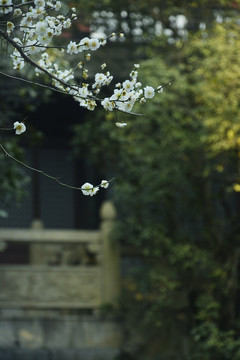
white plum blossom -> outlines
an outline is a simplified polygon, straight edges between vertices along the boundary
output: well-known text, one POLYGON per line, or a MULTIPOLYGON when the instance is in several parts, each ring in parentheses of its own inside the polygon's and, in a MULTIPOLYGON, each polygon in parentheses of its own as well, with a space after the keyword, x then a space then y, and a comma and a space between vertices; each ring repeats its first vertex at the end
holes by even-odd
POLYGON ((23 45, 22 41, 18 38, 16 36, 13 40, 17 45, 22 46, 23 45))
POLYGON ((106 85, 109 85, 113 79, 113 76, 111 76, 109 70, 106 74, 107 79, 106 80, 106 85))
POLYGON ((163 86, 158 86, 157 88, 157 92, 160 93, 164 92, 163 91, 163 86))
POLYGON ((122 128, 128 125, 127 124, 127 123, 116 122, 115 125, 120 128, 122 128))
POLYGON ((48 23, 45 21, 40 21, 36 23, 35 30, 35 34, 38 35, 45 35, 48 29, 48 23))
POLYGON ((17 121, 15 122, 14 123, 14 127, 13 127, 15 130, 15 134, 18 135, 19 135, 26 131, 26 127, 24 123, 23 122, 19 122, 17 121))
POLYGON ((45 0, 34 0, 34 5, 35 3, 36 8, 43 7, 45 6, 45 0))
POLYGON ((126 102, 117 102, 116 105, 118 109, 125 112, 129 112, 131 111, 134 104, 134 102, 128 101, 126 102))
POLYGON ((45 8, 41 7, 37 8, 30 8, 28 14, 28 15, 34 19, 38 19, 36 18, 42 19, 46 13, 46 12, 45 8))
POLYGON ((13 69, 18 70, 24 69, 23 68, 25 64, 23 59, 20 54, 17 50, 14 50, 13 55, 12 53, 11 57, 13 60, 13 69))
POLYGON ((125 81, 124 81, 122 85, 123 87, 127 92, 131 91, 134 87, 134 83, 128 80, 127 80, 125 81))
POLYGON ((95 187, 94 186, 92 190, 91 188, 90 195, 91 196, 92 196, 96 194, 99 190, 99 188, 100 187, 96 186, 95 187))
POLYGON ((144 97, 147 98, 153 98, 155 94, 155 92, 154 88, 150 86, 146 86, 144 89, 144 97))
POLYGON ((50 58, 49 57, 48 53, 44 52, 43 54, 42 52, 41 58, 45 61, 46 61, 50 58))
POLYGON ((95 73, 95 84, 101 86, 105 84, 107 78, 105 74, 101 73, 97 73, 96 75, 95 73))
POLYGON ((21 16, 22 14, 22 10, 19 8, 15 8, 14 11, 13 15, 16 16, 21 16))
POLYGON ((87 183, 84 183, 81 187, 81 188, 83 195, 90 195, 91 190, 92 192, 93 186, 91 183, 85 182, 87 183))
POLYGON ((79 44, 80 48, 80 51, 87 50, 89 50, 89 43, 90 39, 88 37, 84 37, 83 40, 82 38, 79 44))
POLYGON ((92 196, 96 194, 99 190, 99 186, 94 186, 90 183, 86 182, 86 183, 82 185, 81 190, 83 194, 83 195, 92 196))
POLYGON ((10 22, 7 22, 7 33, 10 34, 13 30, 15 26, 12 22, 8 21, 10 22))
POLYGON ((60 36, 62 33, 62 25, 60 24, 56 26, 55 25, 54 32, 55 37, 56 36, 60 36))
POLYGON ((109 98, 105 98, 105 99, 101 101, 101 105, 103 106, 106 111, 113 111, 113 110, 115 107, 115 102, 110 100, 109 98))
POLYGON ((55 10, 58 11, 61 9, 61 1, 57 1, 55 6, 55 10))
POLYGON ((70 42, 67 47, 67 53, 72 54, 77 54, 78 52, 78 48, 76 42, 70 41, 70 42))
POLYGON ((101 37, 100 40, 102 46, 106 45, 107 41, 105 38, 101 37))
POLYGON ((63 27, 66 29, 70 27, 71 25, 71 21, 69 18, 63 22, 63 27))
POLYGON ((86 107, 87 109, 91 111, 93 111, 97 105, 97 103, 93 100, 88 100, 86 101, 85 99, 86 107))
POLYGON ((109 184, 110 183, 106 180, 102 180, 100 185, 101 187, 106 189, 107 187, 108 189, 109 184))
POLYGON ((38 53, 42 51, 42 48, 41 48, 35 45, 37 44, 36 40, 28 40, 26 43, 26 52, 30 55, 38 53))
POLYGON ((114 93, 110 98, 110 100, 119 100, 121 96, 122 92, 122 90, 120 89, 114 89, 114 93))
POLYGON ((20 30, 26 33, 28 33, 30 28, 32 28, 32 20, 33 20, 31 16, 23 16, 21 21, 20 24, 20 30))
POLYGON ((100 46, 101 44, 98 39, 91 39, 89 42, 89 49, 93 51, 97 50, 100 46))

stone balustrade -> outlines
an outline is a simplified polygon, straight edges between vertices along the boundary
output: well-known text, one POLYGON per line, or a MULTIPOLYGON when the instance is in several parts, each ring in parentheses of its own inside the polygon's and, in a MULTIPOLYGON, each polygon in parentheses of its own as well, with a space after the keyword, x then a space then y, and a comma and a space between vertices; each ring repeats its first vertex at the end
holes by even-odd
POLYGON ((11 264, 0 264, 0 308, 61 309, 95 309, 104 304, 114 302, 119 294, 119 247, 111 241, 111 232, 116 214, 112 202, 104 202, 100 211, 101 222, 99 229, 95 231, 85 230, 66 230, 44 229, 40 221, 35 221, 31 229, 0 229, 0 248, 4 252, 10 243, 28 244, 29 262, 23 265, 11 264))

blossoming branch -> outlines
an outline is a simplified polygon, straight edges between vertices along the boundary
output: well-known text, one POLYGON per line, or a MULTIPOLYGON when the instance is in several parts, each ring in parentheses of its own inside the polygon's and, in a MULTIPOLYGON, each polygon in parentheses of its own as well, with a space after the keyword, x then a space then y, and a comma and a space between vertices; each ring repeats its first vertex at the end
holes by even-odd
MULTIPOLYGON (((90 78, 88 74, 87 64, 91 59, 91 53, 106 45, 109 39, 116 36, 123 37, 122 33, 118 34, 114 33, 107 37, 93 38, 85 37, 76 41, 69 41, 68 43, 56 46, 55 38, 61 37, 64 31, 71 27, 73 21, 77 20, 77 9, 73 7, 64 15, 62 8, 63 1, 51 0, 0 0, 0 39, 7 44, 6 48, 12 62, 13 70, 24 75, 20 76, 0 72, 0 75, 19 80, 46 88, 72 96, 80 106, 92 111, 99 105, 109 112, 121 111, 130 114, 139 115, 132 112, 133 107, 137 102, 145 103, 147 99, 152 99, 156 93, 161 93, 164 87, 170 83, 160 85, 155 89, 149 85, 144 85, 138 81, 138 72, 139 64, 135 64, 127 79, 120 83, 112 85, 114 79, 112 74, 105 70, 107 66, 105 62, 100 66, 102 71, 95 74, 90 78), (63 57, 75 57, 77 65, 72 68, 67 60, 60 64, 50 56, 52 49, 58 49, 63 57), (28 79, 23 71, 27 63, 34 71, 34 78, 28 79), (105 97, 101 95, 102 88, 111 85, 113 90, 112 95, 105 97), (46 76, 49 81, 46 85, 46 76)), ((81 187, 75 187, 62 183, 56 178, 21 162, 8 153, 0 143, 0 148, 6 155, 29 169, 36 171, 56 181, 60 184, 73 189, 82 190, 84 195, 95 195, 101 187, 106 189, 110 181, 104 180, 97 187, 87 182, 81 187)), ((26 131, 25 123, 16 121, 14 125, 15 134, 19 135, 26 131)), ((128 124, 118 121, 116 116, 116 127, 123 128, 128 124)))
MULTIPOLYGON (((135 64, 133 69, 126 80, 121 83, 116 83, 112 96, 101 98, 100 93, 103 86, 108 86, 113 82, 113 77, 109 71, 96 73, 94 76, 94 82, 88 82, 88 71, 86 67, 86 62, 91 60, 91 52, 96 51, 102 46, 105 46, 109 38, 116 36, 124 36, 122 33, 118 34, 113 33, 109 37, 93 38, 84 37, 77 42, 71 40, 68 44, 61 46, 54 45, 54 38, 61 36, 64 30, 70 28, 73 21, 77 20, 76 8, 72 7, 66 15, 60 14, 62 2, 54 0, 36 0, 32 1, 22 0, 0 0, 0 16, 4 19, 0 21, 0 35, 7 43, 12 45, 13 50, 10 56, 13 64, 13 69, 21 72, 27 63, 33 67, 36 75, 46 74, 51 80, 51 84, 54 89, 70 95, 83 107, 93 111, 99 102, 105 110, 110 111, 117 109, 126 112, 130 112, 137 101, 144 102, 149 98, 153 98, 156 92, 161 92, 164 87, 160 86, 156 89, 150 86, 143 86, 138 80, 138 71, 139 65, 135 64), (82 61, 79 61, 75 68, 69 68, 61 66, 50 59, 49 50, 55 47, 60 49, 62 54, 78 57, 82 54, 82 61), (79 85, 79 69, 82 69, 82 78, 79 85)), ((106 66, 105 63, 101 66, 103 70, 106 66)))

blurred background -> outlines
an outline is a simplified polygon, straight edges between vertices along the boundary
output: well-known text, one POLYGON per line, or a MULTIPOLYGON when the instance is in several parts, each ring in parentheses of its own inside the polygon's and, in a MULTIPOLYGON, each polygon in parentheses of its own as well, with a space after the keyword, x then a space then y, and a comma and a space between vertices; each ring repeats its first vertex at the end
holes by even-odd
MULTIPOLYGON (((240 217, 240 162, 240 41, 240 2, 227 0, 169 1, 156 0, 88 1, 81 0, 70 4, 75 6, 79 15, 72 29, 64 33, 63 39, 107 36, 114 32, 124 32, 125 38, 117 38, 92 55, 89 65, 89 78, 100 71, 103 61, 118 83, 126 79, 136 63, 140 64, 139 79, 142 83, 156 87, 171 82, 162 92, 146 103, 135 107, 134 111, 145 114, 136 116, 119 113, 117 118, 129 124, 121 130, 115 126, 116 117, 100 108, 93 113, 81 109, 77 103, 67 97, 1 79, 0 88, 0 122, 3 127, 25 118, 29 131, 19 138, 1 133, 1 140, 7 150, 18 158, 75 186, 81 186, 84 182, 99 183, 99 179, 116 177, 110 188, 92 198, 84 197, 78 192, 63 188, 38 174, 28 172, 0 153, 0 242, 1 284, 0 359, 13 359, 171 360, 240 360, 240 217), (64 271, 65 283, 57 285, 60 271, 64 271), (55 293, 49 295, 50 286, 55 286, 55 293), (87 289, 89 283, 100 290, 87 289), (43 232, 45 237, 44 245, 40 242, 43 232), (24 269, 25 275, 18 275, 24 269), (46 332, 50 336, 44 340, 46 332)), ((0 71, 10 72, 8 61, 1 50, 0 71)), ((51 55, 60 61, 59 54, 53 51, 51 55)), ((107 88, 105 95, 112 93, 107 88)))

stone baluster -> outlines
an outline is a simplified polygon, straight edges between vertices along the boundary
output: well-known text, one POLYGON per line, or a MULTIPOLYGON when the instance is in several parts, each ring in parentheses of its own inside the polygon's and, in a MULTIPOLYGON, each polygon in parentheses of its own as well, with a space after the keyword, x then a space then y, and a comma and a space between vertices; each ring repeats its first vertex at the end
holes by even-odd
POLYGON ((100 212, 101 221, 100 228, 100 238, 102 250, 102 258, 101 263, 102 273, 103 295, 103 304, 112 303, 118 298, 120 291, 120 256, 119 245, 111 239, 111 234, 116 216, 116 211, 113 204, 109 201, 105 201, 101 207, 100 212))
MULTIPOLYGON (((38 243, 36 244, 30 244, 30 264, 35 265, 41 265, 43 264, 44 252, 44 247, 42 244, 38 243)), ((42 221, 38 219, 36 219, 32 221, 30 228, 34 230, 40 230, 44 229, 44 226, 42 221)))

